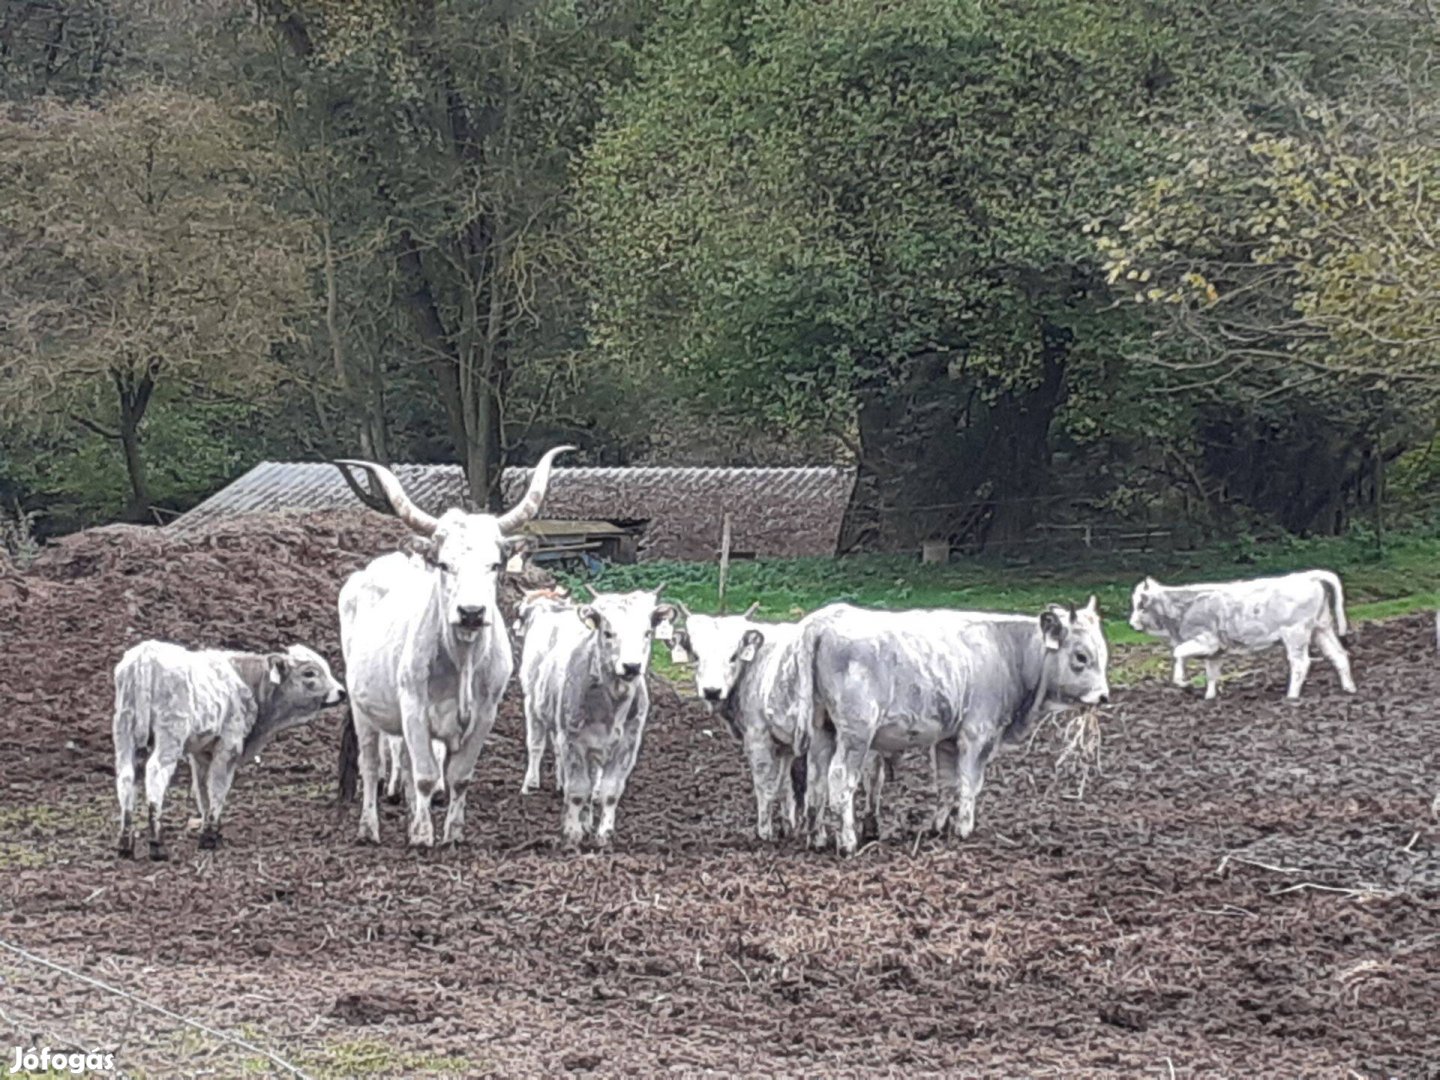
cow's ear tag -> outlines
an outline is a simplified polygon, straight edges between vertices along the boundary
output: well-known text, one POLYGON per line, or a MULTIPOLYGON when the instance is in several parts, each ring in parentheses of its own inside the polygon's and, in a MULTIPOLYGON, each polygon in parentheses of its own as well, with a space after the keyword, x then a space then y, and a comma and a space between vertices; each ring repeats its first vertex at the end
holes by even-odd
POLYGON ((662 621, 657 628, 655 635, 657 640, 669 642, 674 640, 674 628, 672 623, 668 621, 662 621))
POLYGON ((512 554, 506 562, 506 573, 518 573, 523 570, 524 556, 520 551, 515 554, 512 554))
POLYGON ((754 660, 756 651, 754 646, 750 644, 744 645, 739 654, 739 659, 744 662, 750 662, 754 660))
POLYGON ((282 681, 282 678, 278 667, 271 666, 270 670, 269 679, 272 684, 280 685, 282 681))
POLYGON ((670 648, 671 659, 673 663, 680 664, 684 664, 690 662, 690 657, 687 651, 682 645, 677 642, 672 642, 670 648))

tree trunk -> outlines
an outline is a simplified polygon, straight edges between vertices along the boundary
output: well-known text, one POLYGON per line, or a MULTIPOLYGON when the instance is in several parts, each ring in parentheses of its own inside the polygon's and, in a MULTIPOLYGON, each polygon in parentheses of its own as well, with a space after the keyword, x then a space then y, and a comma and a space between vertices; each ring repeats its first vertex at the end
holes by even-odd
POLYGON ((153 501, 140 442, 140 430, 154 387, 154 375, 159 365, 152 360, 149 372, 139 377, 119 371, 112 372, 118 395, 118 440, 121 445, 131 491, 124 514, 126 520, 139 523, 152 522, 151 509, 153 501))

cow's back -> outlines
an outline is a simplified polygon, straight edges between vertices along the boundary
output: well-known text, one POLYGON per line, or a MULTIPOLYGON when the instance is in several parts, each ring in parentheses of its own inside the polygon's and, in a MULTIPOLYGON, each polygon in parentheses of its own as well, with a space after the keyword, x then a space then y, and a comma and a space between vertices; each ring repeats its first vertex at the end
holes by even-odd
POLYGON ((1291 627, 1312 627, 1318 622, 1330 622, 1330 607, 1323 582, 1308 572, 1222 584, 1205 589, 1186 611, 1180 625, 1182 641, 1208 632, 1215 635, 1224 648, 1259 649, 1279 642, 1283 631, 1291 627))
POLYGON ((230 663, 228 653, 216 650, 192 651, 167 642, 147 641, 128 650, 116 668, 117 726, 122 711, 128 713, 137 747, 151 740, 158 724, 177 735, 182 741, 218 735, 229 730, 243 739, 246 711, 254 703, 248 689, 230 663))

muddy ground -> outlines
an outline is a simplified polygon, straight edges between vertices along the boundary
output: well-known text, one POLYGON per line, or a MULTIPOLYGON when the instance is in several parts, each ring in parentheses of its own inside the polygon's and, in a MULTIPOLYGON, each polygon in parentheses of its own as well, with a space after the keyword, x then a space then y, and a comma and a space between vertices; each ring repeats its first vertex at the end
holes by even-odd
MULTIPOLYGON (((471 792, 470 845, 426 854, 406 849, 399 808, 386 808, 379 850, 353 842, 358 809, 333 801, 339 714, 282 740, 236 780, 221 852, 199 853, 193 833, 177 837, 169 865, 114 859, 109 670, 125 646, 152 634, 191 643, 265 648, 304 639, 338 659, 332 602, 342 575, 397 539, 389 523, 308 520, 230 528, 180 543, 129 530, 95 530, 53 550, 25 577, 0 573, 0 731, 6 790, 0 823, 0 1049, 8 1072, 13 1044, 108 1050, 129 1075, 284 1075, 267 1051, 311 1076, 632 1074, 1418 1077, 1440 1075, 1440 831, 1429 807, 1440 787, 1439 671, 1431 622, 1420 617, 1358 627, 1350 640, 1360 694, 1343 695, 1329 666, 1317 662, 1300 707, 1284 705, 1281 661, 1239 662, 1219 704, 1147 680, 1118 694, 1105 725, 1102 767, 1076 799, 1078 777, 1057 767, 1059 730, 1002 753, 990 769, 975 835, 961 844, 916 837, 929 801, 927 767, 905 761, 885 814, 890 835, 849 861, 752 840, 753 806, 742 758, 720 725, 661 682, 612 853, 567 854, 558 849, 559 796, 548 790, 522 799, 523 733, 516 703, 508 700, 471 792), (79 978, 84 976, 207 1026, 207 1033, 79 978)), ((182 769, 172 790, 170 825, 182 829, 189 782, 182 769)))

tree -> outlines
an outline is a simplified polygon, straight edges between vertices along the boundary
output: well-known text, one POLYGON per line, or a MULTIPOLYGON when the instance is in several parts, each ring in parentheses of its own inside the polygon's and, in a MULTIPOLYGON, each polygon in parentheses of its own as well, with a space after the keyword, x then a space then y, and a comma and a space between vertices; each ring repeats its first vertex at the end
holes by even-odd
MULTIPOLYGON (((541 403, 523 409, 512 393, 523 366, 566 364, 575 351, 582 312, 569 285, 579 258, 569 200, 571 155, 587 140, 613 70, 624 65, 624 53, 613 46, 632 32, 625 6, 515 1, 495 5, 292 2, 268 0, 262 6, 280 50, 277 59, 288 95, 288 129, 312 164, 307 191, 322 220, 328 246, 342 267, 359 249, 384 256, 386 303, 406 318, 412 355, 429 366, 455 454, 465 466, 471 498, 480 505, 496 501, 501 460, 541 403)), ((327 331, 332 348, 343 345, 338 320, 327 331)), ((543 394, 549 379, 529 380, 543 394)), ((347 371, 345 359, 336 353, 337 371, 347 371)))
POLYGON ((114 442, 123 454, 131 489, 127 515, 137 520, 148 516, 151 494, 143 448, 143 421, 156 394, 242 394, 267 386, 279 375, 271 349, 293 335, 292 318, 307 306, 307 259, 300 230, 271 200, 277 163, 257 135, 255 112, 157 85, 140 85, 94 107, 45 99, 0 115, 0 385, 0 409, 10 418, 39 412, 51 421, 77 424, 114 442))
POLYGON ((930 2, 880 6, 860 0, 821 5, 757 1, 673 5, 590 156, 586 176, 587 211, 593 226, 594 342, 611 363, 643 366, 687 381, 698 398, 730 414, 831 431, 852 445, 861 472, 850 532, 888 546, 928 534, 1007 538, 1023 533, 1050 474, 1053 433, 1074 387, 1114 390, 1107 346, 1124 315, 1104 317, 1094 258, 1078 225, 1136 163, 1132 147, 1152 92, 1153 56, 1167 41, 1141 5, 1035 1, 1018 4, 930 2))
POLYGON ((1357 490, 1379 510, 1384 463, 1431 436, 1440 399, 1440 324, 1435 313, 1440 259, 1435 230, 1440 198, 1440 95, 1428 69, 1438 37, 1436 21, 1408 5, 1313 4, 1292 25, 1307 38, 1289 66, 1277 65, 1247 99, 1177 121, 1161 132, 1166 150, 1147 179, 1132 186, 1122 212, 1091 224, 1112 288, 1150 317, 1150 333, 1129 354, 1151 370, 1159 391, 1195 402, 1206 467, 1236 501, 1263 509, 1292 531, 1338 528, 1357 490))

